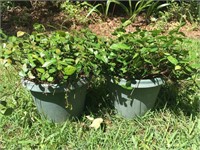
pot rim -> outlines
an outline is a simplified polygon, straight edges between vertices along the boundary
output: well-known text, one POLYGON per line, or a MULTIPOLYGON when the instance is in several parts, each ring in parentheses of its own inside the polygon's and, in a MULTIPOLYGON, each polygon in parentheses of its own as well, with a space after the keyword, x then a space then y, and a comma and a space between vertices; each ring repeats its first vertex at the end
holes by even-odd
MULTIPOLYGON (((164 84, 165 83, 163 79, 158 77, 150 79, 134 79, 130 81, 132 82, 128 84, 130 84, 129 86, 133 88, 148 88, 160 86, 164 84)), ((118 81, 120 82, 116 82, 112 77, 110 80, 111 84, 112 83, 120 85, 120 86, 127 85, 127 81, 128 82, 126 79, 122 78, 118 81)))
POLYGON ((42 84, 37 84, 32 81, 24 79, 21 80, 21 82, 23 86, 24 87, 25 87, 29 90, 33 92, 39 92, 48 93, 61 92, 65 92, 69 90, 73 90, 77 88, 80 88, 87 85, 88 84, 88 80, 84 78, 82 78, 75 80, 75 81, 62 84, 52 84, 48 83, 42 84))

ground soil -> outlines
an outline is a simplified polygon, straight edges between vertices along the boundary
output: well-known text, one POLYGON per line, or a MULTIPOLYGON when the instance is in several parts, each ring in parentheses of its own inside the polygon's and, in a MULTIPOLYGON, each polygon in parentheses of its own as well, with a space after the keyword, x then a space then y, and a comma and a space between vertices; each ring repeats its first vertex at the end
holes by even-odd
MULTIPOLYGON (((92 17, 88 21, 84 23, 80 23, 75 20, 71 19, 72 20, 68 19, 66 14, 62 12, 53 10, 53 11, 48 8, 33 8, 19 7, 20 6, 12 8, 12 9, 2 13, 1 16, 1 27, 6 34, 11 35, 16 35, 17 30, 18 31, 24 31, 30 33, 32 32, 34 23, 40 23, 44 24, 47 29, 50 30, 61 29, 61 28, 68 31, 75 30, 79 30, 79 29, 87 27, 99 35, 108 37, 112 37, 112 33, 116 28, 120 26, 122 17, 117 16, 104 19, 98 16, 92 17)), ((130 25, 125 29, 128 31, 133 31, 138 27, 149 30, 156 28, 160 28, 163 30, 168 30, 175 27, 179 25, 179 23, 174 22, 170 22, 166 24, 162 25, 159 26, 158 23, 154 23, 146 24, 144 17, 141 15, 136 18, 135 22, 130 25)), ((193 38, 200 39, 200 26, 192 24, 188 22, 180 29, 180 30, 185 33, 187 37, 193 38)))

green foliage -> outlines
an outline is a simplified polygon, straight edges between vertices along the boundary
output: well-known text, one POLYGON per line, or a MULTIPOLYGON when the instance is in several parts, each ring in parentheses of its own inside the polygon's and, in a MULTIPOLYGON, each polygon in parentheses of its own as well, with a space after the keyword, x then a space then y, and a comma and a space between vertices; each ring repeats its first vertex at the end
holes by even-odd
POLYGON ((190 64, 192 62, 188 58, 189 53, 189 49, 187 47, 183 47, 184 40, 183 33, 179 32, 178 29, 170 31, 169 33, 165 35, 159 30, 155 30, 149 31, 137 29, 137 31, 130 33, 126 33, 123 29, 116 31, 117 38, 113 40, 109 43, 110 45, 108 51, 108 71, 110 76, 114 76, 130 80, 135 78, 136 79, 140 79, 156 77, 161 77, 172 80, 185 79, 192 76, 192 73, 196 73, 196 68, 190 64))
POLYGON ((67 22, 75 24, 83 24, 88 22, 88 19, 82 14, 85 14, 85 10, 87 12, 89 8, 88 7, 87 2, 75 2, 75 4, 71 2, 68 0, 64 1, 66 2, 61 3, 61 6, 60 6, 63 11, 66 15, 65 16, 66 19, 64 20, 62 24, 66 23, 67 22))
POLYGON ((110 7, 110 4, 113 3, 120 6, 128 16, 132 16, 133 10, 132 11, 133 7, 132 9, 132 4, 131 0, 128 1, 129 5, 127 8, 122 2, 121 2, 117 0, 108 0, 106 4, 106 17, 108 15, 108 11, 110 7))
POLYGON ((105 43, 106 41, 102 38, 98 37, 98 36, 87 29, 83 29, 83 30, 72 33, 74 34, 74 44, 75 48, 82 50, 80 51, 84 51, 87 52, 81 55, 77 55, 77 60, 82 59, 84 59, 84 61, 81 61, 81 65, 83 66, 83 70, 88 70, 85 72, 89 72, 91 73, 97 77, 102 75, 102 71, 104 71, 102 68, 102 62, 107 62, 106 51, 106 47, 105 43), (99 61, 100 60, 102 61, 99 61), (89 66, 91 67, 88 67, 89 66))
POLYGON ((6 1, 1 1, 0 4, 1 10, 0 11, 3 12, 10 9, 10 8, 14 7, 14 2, 10 0, 6 1))
MULTIPOLYGON (((123 25, 124 27, 129 25, 130 24, 135 20, 136 16, 140 14, 140 13, 145 11, 146 15, 146 21, 149 21, 150 16, 154 13, 156 12, 156 13, 161 9, 168 6, 170 4, 168 3, 159 4, 159 1, 149 0, 140 0, 137 2, 136 2, 135 6, 134 6, 132 1, 130 0, 128 2, 128 6, 124 5, 123 2, 121 2, 117 0, 109 0, 105 3, 98 3, 98 4, 94 6, 90 5, 91 8, 89 12, 86 16, 86 18, 94 12, 96 12, 100 13, 101 12, 97 9, 99 8, 102 10, 102 14, 106 17, 108 17, 109 14, 108 14, 111 4, 117 5, 121 7, 129 18, 128 20, 123 23, 123 25)), ((88 2, 87 4, 89 5, 88 2)))
POLYGON ((171 0, 173 1, 169 1, 169 5, 170 4, 167 10, 163 12, 160 12, 160 14, 161 18, 167 22, 168 21, 181 21, 179 22, 187 21, 185 20, 192 22, 190 23, 199 22, 200 20, 200 15, 199 17, 200 9, 199 2, 194 0, 188 1, 181 1, 179 4, 177 1, 171 0))
POLYGON ((101 14, 105 17, 108 17, 109 14, 107 13, 109 13, 110 5, 112 2, 117 2, 118 5, 122 5, 123 8, 125 8, 125 7, 121 2, 113 0, 109 0, 106 2, 99 3, 94 6, 86 2, 85 4, 89 6, 90 8, 88 13, 85 18, 88 18, 91 14, 95 12, 96 13, 101 14))
POLYGON ((72 36, 67 32, 60 31, 56 31, 51 33, 39 32, 40 31, 44 31, 44 26, 37 24, 34 26, 37 31, 35 31, 30 35, 22 31, 18 31, 17 35, 18 37, 13 36, 8 38, 8 42, 4 43, 4 47, 2 49, 2 56, 5 66, 7 66, 10 64, 16 64, 20 66, 21 70, 19 73, 20 76, 26 79, 32 80, 37 83, 42 83, 46 82, 51 83, 61 83, 68 80, 69 77, 73 78, 82 77, 90 77, 91 74, 99 74, 100 72, 98 63, 95 63, 96 59, 94 52, 98 56, 97 49, 101 49, 100 40, 92 33, 88 31, 80 32, 72 36))
POLYGON ((134 78, 136 79, 140 79, 156 77, 163 77, 174 81, 184 79, 191 77, 193 73, 196 73, 198 66, 192 63, 192 60, 196 60, 195 54, 189 51, 183 44, 187 40, 184 40, 183 33, 178 31, 178 29, 173 30, 166 34, 163 33, 159 30, 147 31, 138 29, 134 32, 128 33, 127 34, 123 28, 118 28, 114 33, 117 37, 116 39, 112 39, 107 42, 101 39, 91 32, 87 30, 83 30, 79 32, 75 32, 71 34, 61 31, 56 31, 49 34, 41 31, 45 30, 43 26, 37 23, 34 27, 41 32, 34 32, 30 35, 20 31, 17 34, 18 37, 9 37, 7 43, 3 43, 2 54, 5 65, 13 64, 21 64, 21 71, 19 72, 20 76, 27 78, 36 82, 44 82, 59 83, 65 81, 70 77, 89 77, 92 73, 97 76, 102 74, 106 74, 110 76, 114 76, 130 80, 134 78))
POLYGON ((4 68, 0 61, 0 71, 1 69, 0 76, 0 83, 1 81, 0 88, 0 116, 3 115, 8 116, 6 115, 11 115, 12 113, 15 109, 18 98, 19 98, 17 92, 15 92, 19 90, 19 89, 18 85, 16 81, 19 78, 16 78, 16 71, 13 67, 9 67, 9 68, 10 69, 4 68), (14 83, 16 84, 14 85, 12 84, 11 81, 14 83))
MULTIPOLYGON (((129 25, 133 22, 134 22, 135 18, 142 12, 145 11, 145 14, 146 22, 149 22, 149 19, 152 14, 159 11, 161 9, 169 5, 169 3, 164 3, 159 5, 159 1, 149 0, 145 1, 147 0, 139 0, 136 4, 134 8, 134 11, 129 11, 131 12, 130 17, 130 18, 121 25, 124 27, 125 27, 129 25)), ((131 7, 130 3, 129 1, 129 6, 131 7)))
POLYGON ((159 5, 159 1, 155 1, 157 2, 153 1, 151 5, 147 8, 145 18, 146 16, 146 21, 149 22, 150 22, 150 18, 154 13, 154 15, 159 14, 160 10, 164 9, 164 8, 169 6, 171 4, 167 2, 159 5))
POLYGON ((95 12, 95 13, 102 14, 104 18, 105 17, 108 17, 109 15, 109 11, 111 7, 110 7, 112 3, 119 5, 128 15, 129 12, 127 11, 129 11, 125 5, 121 2, 116 0, 108 0, 105 2, 99 3, 94 6, 86 2, 85 4, 89 6, 90 8, 90 9, 87 15, 86 16, 87 19, 91 14, 95 12))
MULTIPOLYGON (((98 4, 94 6, 86 2, 84 3, 90 7, 89 12, 87 14, 85 18, 87 19, 93 13, 96 12, 96 13, 100 13, 100 11, 97 8, 100 7, 104 8, 102 4, 98 4)), ((103 11, 103 12, 105 12, 103 11)), ((103 9, 104 10, 104 9, 103 9)))
MULTIPOLYGON (((149 1, 141 0, 137 2, 135 6, 134 11, 130 18, 130 20, 134 20, 137 15, 141 12, 145 10, 144 9, 149 7, 155 2, 152 0, 147 0, 149 1)), ((151 12, 148 13, 150 13, 154 10, 151 10, 151 12)), ((150 11, 150 9, 148 10, 150 11)))

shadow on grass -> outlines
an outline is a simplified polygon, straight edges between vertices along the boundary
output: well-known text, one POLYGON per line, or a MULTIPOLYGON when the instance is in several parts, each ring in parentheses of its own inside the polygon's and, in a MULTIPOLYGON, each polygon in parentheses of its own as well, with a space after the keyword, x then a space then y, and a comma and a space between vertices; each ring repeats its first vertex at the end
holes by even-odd
MULTIPOLYGON (((189 82, 190 83, 186 82, 185 83, 170 85, 169 84, 162 87, 159 93, 157 101, 153 110, 161 110, 165 108, 169 109, 171 111, 177 115, 181 114, 182 113, 186 116, 197 116, 200 112, 200 99, 198 93, 196 92, 200 90, 193 83, 189 82)), ((95 116, 99 116, 99 115, 103 116, 107 113, 109 114, 113 114, 114 109, 108 95, 108 90, 106 86, 106 84, 102 84, 99 86, 91 86, 88 91, 86 98, 86 102, 85 115, 92 114, 95 116)))
POLYGON ((164 109, 162 108, 167 108, 173 112, 178 115, 179 115, 181 111, 184 115, 188 116, 192 115, 193 116, 198 116, 196 115, 200 113, 200 100, 197 94, 198 89, 199 90, 194 84, 190 83, 183 83, 185 84, 177 85, 166 85, 163 87, 162 87, 158 96, 158 99, 154 109, 157 110, 164 109))
POLYGON ((107 114, 105 113, 112 114, 113 107, 109 99, 108 92, 107 88, 106 83, 101 83, 98 85, 91 85, 91 86, 88 90, 86 97, 86 104, 85 111, 84 111, 86 115, 91 113, 95 116, 99 116, 99 115, 103 116, 107 114))

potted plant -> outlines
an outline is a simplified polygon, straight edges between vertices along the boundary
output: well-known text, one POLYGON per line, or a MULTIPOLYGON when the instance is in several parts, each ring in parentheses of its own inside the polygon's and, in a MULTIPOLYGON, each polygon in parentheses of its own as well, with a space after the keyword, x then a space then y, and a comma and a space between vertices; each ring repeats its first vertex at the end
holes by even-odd
POLYGON ((99 74, 98 67, 100 66, 95 64, 95 57, 93 53, 91 53, 91 47, 95 47, 92 43, 97 43, 97 37, 88 31, 76 33, 72 35, 67 32, 60 31, 56 31, 49 33, 44 31, 44 26, 38 24, 34 26, 36 30, 30 35, 21 31, 17 32, 17 37, 13 36, 8 38, 7 42, 3 43, 1 58, 6 66, 10 64, 18 66, 19 74, 22 78, 22 83, 31 93, 40 114, 44 117, 54 122, 62 122, 71 117, 78 117, 82 112, 84 108, 85 98, 88 81, 92 74, 99 74))
POLYGON ((134 32, 127 33, 121 27, 120 31, 119 29, 114 33, 117 37, 110 41, 108 45, 107 55, 108 61, 105 65, 107 69, 109 88, 110 94, 117 112, 126 118, 133 118, 142 115, 153 107, 154 105, 161 86, 166 80, 175 81, 188 78, 196 70, 191 66, 187 57, 190 51, 185 47, 182 46, 184 37, 182 33, 177 30, 170 31, 169 33, 165 34, 158 30, 154 30, 150 31, 138 29, 134 32))

